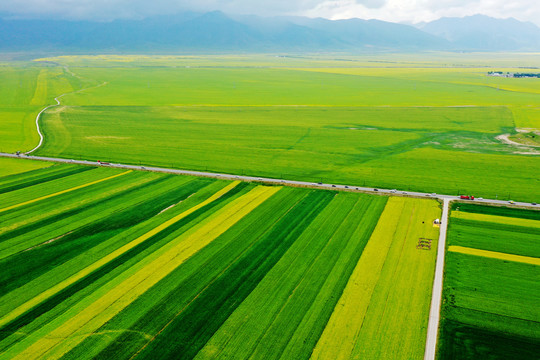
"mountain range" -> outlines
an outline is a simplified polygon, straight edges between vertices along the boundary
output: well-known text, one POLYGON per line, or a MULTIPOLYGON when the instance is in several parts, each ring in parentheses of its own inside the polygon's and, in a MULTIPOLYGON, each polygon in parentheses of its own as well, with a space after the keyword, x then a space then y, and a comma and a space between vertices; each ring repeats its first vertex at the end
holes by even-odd
POLYGON ((414 26, 375 20, 350 19, 346 20, 328 20, 323 18, 235 16, 216 11, 205 13, 188 12, 174 15, 152 17, 140 20, 118 20, 106 22, 54 20, 32 20, 0 18, 0 51, 23 51, 27 50, 77 52, 217 52, 234 51, 239 52, 314 51, 426 51, 430 50, 499 51, 540 51, 540 28, 533 24, 511 19, 496 19, 481 15, 459 18, 444 18, 428 23, 421 23, 414 26))

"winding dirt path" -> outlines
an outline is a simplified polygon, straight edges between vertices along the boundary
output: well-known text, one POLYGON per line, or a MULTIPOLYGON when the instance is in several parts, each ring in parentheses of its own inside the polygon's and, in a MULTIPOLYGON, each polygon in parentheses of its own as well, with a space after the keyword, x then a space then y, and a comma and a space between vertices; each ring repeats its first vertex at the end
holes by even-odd
POLYGON ((516 147, 518 151, 519 150, 530 150, 528 151, 519 151, 513 152, 517 154, 528 155, 540 155, 540 152, 539 152, 535 150, 539 147, 538 146, 519 143, 514 141, 509 138, 512 134, 501 134, 495 138, 505 144, 516 147))
MULTIPOLYGON (((44 136, 41 130, 39 123, 42 114, 47 110, 51 108, 56 107, 61 105, 60 99, 66 95, 79 93, 90 89, 97 88, 104 86, 108 84, 108 82, 103 82, 103 83, 74 91, 65 93, 58 96, 54 98, 57 104, 48 105, 38 113, 35 120, 37 131, 40 137, 40 140, 37 146, 31 150, 23 153, 26 155, 28 155, 39 149, 42 145, 44 141, 44 136)), ((81 78, 75 74, 65 66, 66 71, 72 76, 81 78)))

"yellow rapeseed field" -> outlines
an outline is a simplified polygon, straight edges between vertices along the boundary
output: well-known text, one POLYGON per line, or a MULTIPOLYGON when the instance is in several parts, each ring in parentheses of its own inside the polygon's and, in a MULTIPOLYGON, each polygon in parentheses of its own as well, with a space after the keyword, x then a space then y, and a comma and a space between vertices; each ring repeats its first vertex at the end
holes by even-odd
POLYGON ((448 251, 471 255, 491 258, 503 260, 523 263, 535 265, 540 265, 540 258, 524 256, 491 251, 472 248, 459 246, 449 246, 448 251))

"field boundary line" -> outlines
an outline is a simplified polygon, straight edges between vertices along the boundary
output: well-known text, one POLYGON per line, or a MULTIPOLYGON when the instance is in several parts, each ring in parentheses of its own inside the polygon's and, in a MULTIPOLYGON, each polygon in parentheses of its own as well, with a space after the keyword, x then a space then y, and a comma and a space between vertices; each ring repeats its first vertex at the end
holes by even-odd
POLYGON ((444 265, 446 245, 446 241, 447 227, 449 219, 449 207, 450 199, 445 198, 443 201, 443 208, 440 225, 440 230, 438 244, 436 266, 429 318, 427 333, 426 346, 424 356, 424 360, 435 360, 437 347, 437 341, 440 319, 440 314, 442 298, 444 265))
POLYGON ((216 200, 237 186, 240 182, 234 182, 223 188, 201 203, 193 207, 170 219, 121 247, 108 255, 76 273, 70 277, 48 289, 44 292, 16 308, 10 312, 5 317, 0 319, 0 327, 8 323, 43 301, 88 275, 95 270, 115 259, 160 231, 168 227, 206 205, 216 200))
POLYGON ((540 266, 540 258, 518 255, 511 254, 500 252, 478 249, 467 247, 452 245, 454 246, 449 246, 448 251, 469 255, 497 259, 502 260, 522 263, 535 265, 540 266))
POLYGON ((62 191, 47 195, 37 198, 13 205, 5 208, 0 209, 0 213, 14 209, 23 206, 36 202, 60 195, 73 191, 77 190, 99 183, 115 178, 125 175, 132 172, 134 170, 128 170, 128 171, 105 178, 97 180, 68 189, 62 191))

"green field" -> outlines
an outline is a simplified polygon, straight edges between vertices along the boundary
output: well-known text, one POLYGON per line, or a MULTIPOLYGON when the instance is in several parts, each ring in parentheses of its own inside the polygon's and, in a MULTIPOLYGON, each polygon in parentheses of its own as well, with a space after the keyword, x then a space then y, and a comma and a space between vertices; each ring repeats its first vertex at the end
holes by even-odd
POLYGON ((172 57, 118 56, 81 56, 50 58, 1 68, 0 73, 20 94, 14 97, 13 91, 4 99, 5 107, 21 114, 0 113, 0 121, 10 125, 0 130, 0 151, 29 150, 38 143, 33 124, 39 106, 52 103, 53 94, 68 93, 62 99, 62 106, 52 108, 43 115, 42 124, 46 140, 38 155, 88 159, 262 176, 453 194, 468 193, 489 198, 540 201, 540 159, 534 147, 520 148, 502 143, 495 136, 516 133, 515 128, 540 128, 540 83, 535 79, 496 78, 485 76, 490 69, 507 71, 520 66, 539 66, 530 56, 521 55, 512 60, 499 55, 481 55, 432 54, 429 58, 404 55, 372 57, 336 56, 275 57, 271 56, 178 56, 172 57))
POLYGON ((39 139, 35 124, 36 115, 46 106, 55 103, 53 99, 62 94, 80 89, 87 83, 83 80, 71 75, 64 66, 49 66, 28 62, 0 63, 0 81, 2 85, 0 89, 0 151, 6 152, 27 151, 38 145, 39 139))
POLYGON ((437 238, 438 232, 430 222, 440 215, 439 204, 433 200, 392 198, 348 192, 336 192, 272 186, 117 169, 62 165, 52 166, 0 178, 0 359, 185 358, 272 358, 291 359, 336 358, 342 345, 358 356, 388 355, 396 359, 419 358, 423 355, 436 251, 417 249, 418 237, 437 238), (349 318, 348 314, 359 306, 367 310, 363 315, 349 318), (362 296, 358 296, 358 287, 369 287, 362 296), (344 315, 352 329, 341 326, 344 315), (359 335, 349 331, 362 328, 359 335))
POLYGON ((18 174, 29 171, 51 166, 51 163, 32 161, 21 161, 16 159, 6 158, 0 158, 0 177, 5 177, 9 175, 13 175, 12 178, 15 182, 19 180, 18 174))
POLYGON ((532 359, 537 357, 540 344, 540 314, 538 304, 540 293, 539 281, 540 277, 540 211, 525 210, 463 204, 453 204, 448 237, 448 247, 445 270, 438 359, 532 359))

